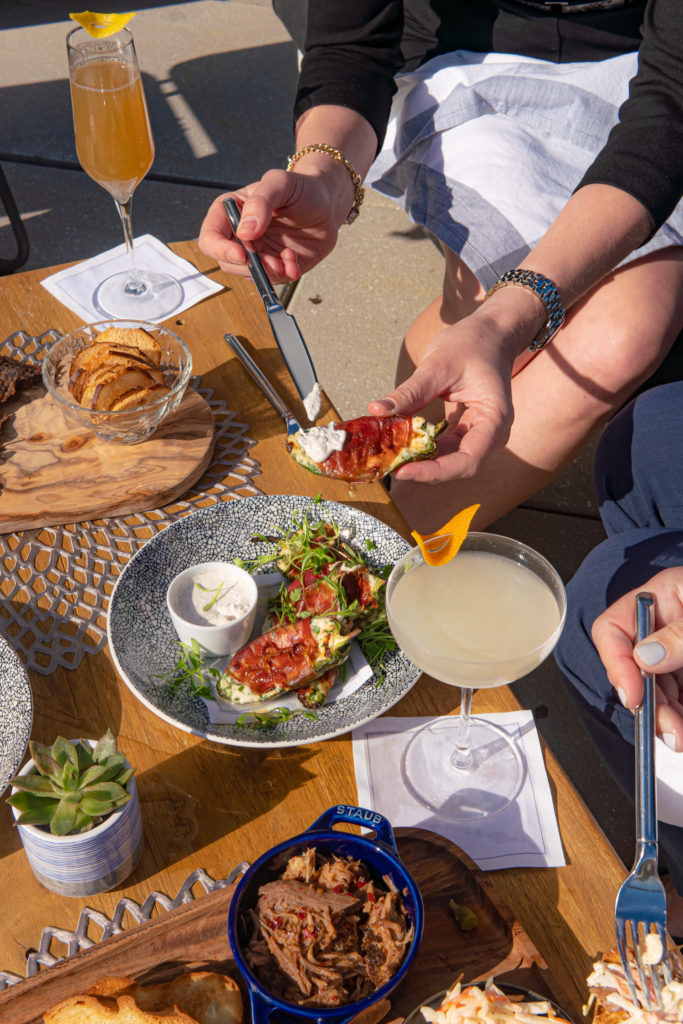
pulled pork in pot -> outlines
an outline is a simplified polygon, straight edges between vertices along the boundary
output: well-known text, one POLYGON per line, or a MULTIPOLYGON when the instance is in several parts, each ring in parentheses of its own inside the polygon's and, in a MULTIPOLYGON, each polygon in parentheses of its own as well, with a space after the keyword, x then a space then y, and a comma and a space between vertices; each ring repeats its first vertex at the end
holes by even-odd
POLYGON ((359 859, 335 857, 323 859, 313 847, 291 858, 281 878, 261 886, 256 907, 250 911, 251 938, 244 951, 247 962, 262 984, 277 997, 297 1005, 333 1007, 355 1002, 368 996, 391 979, 398 969, 414 936, 414 929, 406 914, 401 897, 387 875, 379 885, 359 859))

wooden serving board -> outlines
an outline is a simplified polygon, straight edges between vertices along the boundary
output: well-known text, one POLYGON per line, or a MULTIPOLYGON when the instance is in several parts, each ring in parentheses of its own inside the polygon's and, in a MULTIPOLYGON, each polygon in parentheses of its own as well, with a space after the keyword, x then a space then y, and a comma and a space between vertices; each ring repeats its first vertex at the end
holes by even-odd
MULTIPOLYGON (((499 901, 491 884, 463 852, 443 838, 415 828, 396 831, 400 856, 420 888, 425 908, 424 936, 413 967, 382 1009, 387 1019, 403 1018, 436 993, 450 986, 462 973, 465 981, 483 980, 492 974, 500 981, 518 985, 552 998, 560 1007, 567 1008, 568 999, 508 907, 499 901), (478 919, 476 929, 461 932, 448 909, 449 898, 472 909, 478 919)), ((227 913, 234 885, 205 896, 130 929, 46 969, 0 994, 0 1020, 5 1024, 39 1024, 43 1010, 70 996, 83 993, 101 976, 130 975, 143 983, 168 979, 188 969, 218 970, 230 974, 240 985, 243 994, 245 1024, 250 1021, 248 993, 233 961, 227 938, 227 913)), ((369 1011, 367 1024, 380 1018, 369 1011)))
POLYGON ((212 413, 206 401, 194 391, 188 390, 179 406, 147 441, 132 445, 103 442, 87 427, 73 426, 57 401, 41 390, 33 389, 0 407, 0 416, 8 415, 0 430, 0 533, 91 520, 162 507, 185 493, 208 467, 214 447, 214 425, 212 413))

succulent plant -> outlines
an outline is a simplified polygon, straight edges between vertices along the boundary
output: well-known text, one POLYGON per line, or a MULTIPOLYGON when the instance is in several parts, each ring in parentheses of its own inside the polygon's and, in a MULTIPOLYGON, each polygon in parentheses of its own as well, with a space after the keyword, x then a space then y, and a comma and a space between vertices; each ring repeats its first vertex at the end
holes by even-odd
POLYGON ((135 770, 126 766, 124 756, 118 751, 115 736, 109 731, 91 748, 81 740, 74 743, 58 736, 51 748, 31 740, 29 748, 36 770, 18 775, 10 781, 16 791, 6 800, 20 813, 16 823, 47 826, 52 834, 61 836, 85 832, 97 825, 108 815, 132 799, 125 787, 135 770))

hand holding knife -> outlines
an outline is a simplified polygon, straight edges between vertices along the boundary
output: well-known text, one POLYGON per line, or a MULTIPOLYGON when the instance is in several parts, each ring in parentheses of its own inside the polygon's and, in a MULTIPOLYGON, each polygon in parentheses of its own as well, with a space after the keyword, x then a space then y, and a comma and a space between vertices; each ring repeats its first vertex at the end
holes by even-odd
MULTIPOLYGON (((274 290, 258 254, 244 246, 247 258, 247 265, 254 283, 262 300, 277 344, 304 405, 310 420, 314 421, 319 411, 319 399, 320 389, 313 364, 305 342, 294 317, 286 312, 274 290)), ((229 197, 222 202, 235 236, 240 222, 240 211, 234 199, 229 197)))

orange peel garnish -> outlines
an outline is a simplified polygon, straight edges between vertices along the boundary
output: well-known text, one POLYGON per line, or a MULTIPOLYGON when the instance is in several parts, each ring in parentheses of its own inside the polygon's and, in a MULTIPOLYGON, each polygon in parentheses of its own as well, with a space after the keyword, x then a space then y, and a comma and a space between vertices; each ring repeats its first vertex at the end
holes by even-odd
POLYGON ((123 14, 109 13, 97 13, 89 11, 78 13, 70 13, 68 17, 76 22, 94 38, 103 38, 119 31, 127 25, 130 20, 134 17, 136 12, 131 12, 123 14))
POLYGON ((480 505, 476 503, 460 511, 440 529, 430 534, 424 535, 415 531, 411 532, 422 552, 425 562, 431 566, 442 566, 448 563, 458 552, 467 534, 472 520, 480 505))

